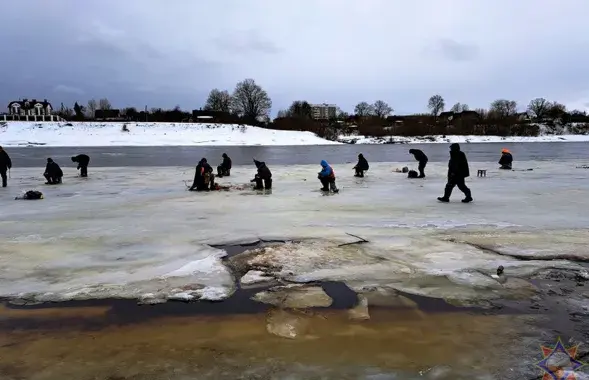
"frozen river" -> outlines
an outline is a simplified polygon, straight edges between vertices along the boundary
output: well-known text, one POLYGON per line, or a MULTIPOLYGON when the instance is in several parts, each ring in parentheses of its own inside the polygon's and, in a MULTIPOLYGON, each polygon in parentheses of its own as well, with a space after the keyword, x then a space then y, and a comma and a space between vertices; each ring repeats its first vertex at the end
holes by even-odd
POLYGON ((337 279, 356 291, 375 286, 385 286, 406 292, 470 303, 503 296, 528 296, 525 283, 507 286, 490 277, 501 264, 510 277, 525 276, 544 267, 580 269, 570 258, 589 259, 587 250, 589 215, 585 211, 589 194, 589 170, 577 169, 573 162, 517 162, 533 171, 500 171, 485 163, 471 163, 471 171, 488 168, 487 178, 470 178, 475 203, 460 204, 461 194, 457 189, 450 205, 436 202, 444 187, 445 164, 429 164, 426 180, 410 180, 392 170, 402 165, 397 163, 375 163, 365 179, 355 179, 349 166, 335 165, 340 193, 332 196, 321 194, 316 176, 317 166, 272 166, 275 185, 272 193, 258 193, 249 189, 252 167, 235 167, 230 178, 220 179, 220 184, 236 186, 229 192, 188 193, 183 180, 190 181, 194 173, 190 167, 92 168, 89 179, 75 178, 75 170, 67 170, 63 186, 43 186, 37 169, 14 170, 9 188, 1 190, 0 240, 0 296, 40 301, 118 297, 160 302, 170 299, 225 299, 235 291, 236 278, 221 260, 225 252, 213 246, 264 240, 290 240, 294 242, 263 249, 254 263, 270 276, 296 282, 337 279), (24 190, 37 188, 45 193, 44 201, 17 201, 13 199, 24 190), (356 240, 346 233, 361 236, 370 243, 338 246, 356 240), (522 260, 509 255, 522 256, 533 260, 522 260))

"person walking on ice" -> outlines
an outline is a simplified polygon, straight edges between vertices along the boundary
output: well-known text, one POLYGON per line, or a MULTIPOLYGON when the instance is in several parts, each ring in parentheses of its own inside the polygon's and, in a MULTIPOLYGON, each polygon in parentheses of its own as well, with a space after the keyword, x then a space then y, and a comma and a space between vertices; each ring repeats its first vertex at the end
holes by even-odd
POLYGON ((457 186, 465 194, 465 198, 461 201, 464 203, 468 203, 473 201, 471 194, 471 190, 465 185, 465 179, 470 176, 469 167, 466 155, 460 149, 459 144, 455 143, 450 145, 450 158, 448 166, 448 179, 443 196, 436 198, 441 202, 449 202, 453 189, 457 186))

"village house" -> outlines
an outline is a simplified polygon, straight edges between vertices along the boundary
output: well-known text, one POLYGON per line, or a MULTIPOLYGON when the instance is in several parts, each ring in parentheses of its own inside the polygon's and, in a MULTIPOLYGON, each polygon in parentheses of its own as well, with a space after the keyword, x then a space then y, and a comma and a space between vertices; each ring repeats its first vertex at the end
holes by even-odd
POLYGON ((51 115, 53 111, 51 104, 45 98, 42 102, 35 99, 22 99, 24 100, 13 101, 9 103, 8 108, 8 115, 19 116, 42 116, 51 115))

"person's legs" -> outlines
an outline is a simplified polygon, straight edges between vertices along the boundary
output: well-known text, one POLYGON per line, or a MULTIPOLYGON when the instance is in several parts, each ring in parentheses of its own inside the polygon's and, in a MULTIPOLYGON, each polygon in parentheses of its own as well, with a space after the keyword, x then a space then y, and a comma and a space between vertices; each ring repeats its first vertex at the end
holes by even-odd
POLYGON ((61 176, 59 177, 55 177, 54 179, 54 183, 57 184, 61 184, 62 182, 62 178, 61 176))
POLYGON ((88 175, 87 170, 87 166, 80 166, 80 173, 81 177, 87 177, 88 175))
POLYGON ((425 176, 424 170, 426 166, 427 162, 428 161, 420 161, 419 164, 418 168, 419 174, 419 178, 424 178, 425 176))
POLYGON ((329 191, 329 180, 326 178, 321 176, 320 181, 322 185, 322 191, 329 191))
POLYGON ((260 190, 264 189, 264 184, 262 179, 257 175, 256 174, 255 181, 256 184, 255 187, 256 190, 260 190))
POLYGON ((471 190, 466 186, 465 182, 465 178, 458 178, 456 182, 457 187, 465 194, 465 198, 463 202, 467 203, 472 201, 471 190))
POLYGON ((453 190, 456 185, 456 182, 454 178, 449 178, 444 191, 444 195, 443 197, 439 197, 438 200, 446 202, 448 202, 452 193, 453 190))
POLYGON ((1 169, 0 174, 2 181, 2 187, 7 187, 7 172, 6 170, 2 170, 1 169))
POLYGON ((264 181, 264 185, 265 189, 271 189, 272 187, 272 179, 270 178, 265 180, 264 181))
POLYGON ((223 172, 223 168, 220 164, 217 168, 217 173, 218 177, 222 177, 224 173, 223 172))
POLYGON ((358 177, 363 177, 363 172, 360 168, 356 167, 355 170, 355 176, 358 177))
POLYGON ((334 192, 334 193, 339 191, 337 187, 336 186, 335 179, 329 181, 329 186, 330 190, 334 192))
POLYGON ((47 182, 46 183, 46 184, 50 184, 52 183, 52 179, 50 175, 48 174, 44 174, 44 176, 47 182))

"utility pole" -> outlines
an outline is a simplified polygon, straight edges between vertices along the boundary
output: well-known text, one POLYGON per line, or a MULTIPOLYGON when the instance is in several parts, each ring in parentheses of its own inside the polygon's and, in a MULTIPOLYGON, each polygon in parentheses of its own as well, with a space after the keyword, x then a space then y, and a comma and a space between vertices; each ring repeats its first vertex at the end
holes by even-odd
POLYGON ((148 122, 148 118, 147 105, 145 107, 145 122, 148 122))

